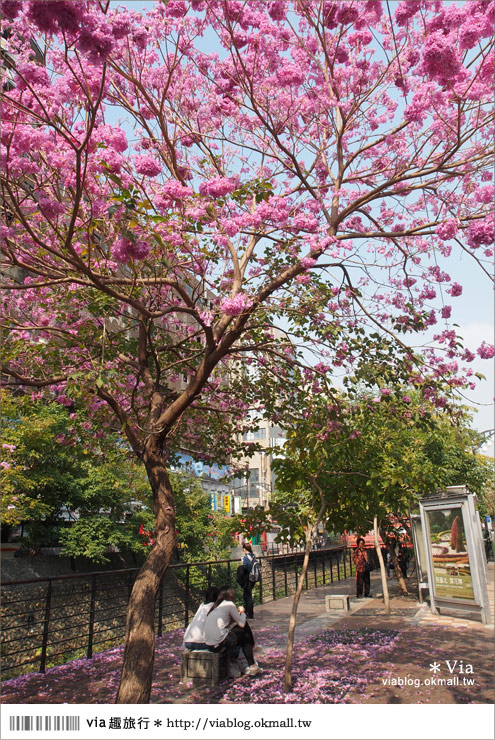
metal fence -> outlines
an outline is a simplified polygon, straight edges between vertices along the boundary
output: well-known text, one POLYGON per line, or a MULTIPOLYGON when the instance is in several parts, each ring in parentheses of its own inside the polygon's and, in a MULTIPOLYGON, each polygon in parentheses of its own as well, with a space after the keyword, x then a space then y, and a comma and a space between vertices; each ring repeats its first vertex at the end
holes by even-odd
MULTIPOLYGON (((122 644, 125 634, 126 607, 138 568, 11 581, 2 584, 2 632, 0 646, 4 678, 34 671, 44 672, 48 667, 84 657, 91 658, 94 653, 122 644)), ((204 590, 211 585, 228 584, 235 588, 237 600, 242 601, 242 590, 235 581, 239 559, 207 562, 174 564, 168 568, 159 588, 155 608, 155 630, 159 637, 166 631, 186 627, 202 600, 204 590)), ((291 595, 295 591, 303 560, 303 552, 292 552, 285 554, 273 554, 259 557, 262 567, 261 579, 253 593, 255 603, 261 604, 291 595)), ((354 572, 350 550, 343 546, 312 551, 304 585, 306 589, 347 578, 354 572)))

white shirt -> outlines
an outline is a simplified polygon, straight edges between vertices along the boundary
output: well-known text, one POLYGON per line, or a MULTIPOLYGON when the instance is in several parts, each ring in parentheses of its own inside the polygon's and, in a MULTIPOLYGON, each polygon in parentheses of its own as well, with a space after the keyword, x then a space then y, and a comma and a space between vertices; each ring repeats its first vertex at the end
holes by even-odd
POLYGON ((245 613, 239 614, 237 608, 233 602, 224 600, 217 608, 207 615, 205 626, 205 643, 212 646, 217 646, 224 640, 234 623, 243 628, 246 622, 246 617, 245 613))
POLYGON ((195 615, 185 631, 182 648, 186 642, 201 643, 205 643, 205 635, 204 631, 207 614, 209 610, 214 602, 202 603, 199 607, 195 615))

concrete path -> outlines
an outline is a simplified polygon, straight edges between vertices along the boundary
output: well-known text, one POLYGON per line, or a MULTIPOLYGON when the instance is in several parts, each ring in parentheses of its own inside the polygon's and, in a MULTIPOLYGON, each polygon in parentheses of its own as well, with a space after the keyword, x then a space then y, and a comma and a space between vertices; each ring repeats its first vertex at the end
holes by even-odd
MULTIPOLYGON (((363 617, 373 615, 390 621, 398 619, 421 625, 459 626, 464 628, 485 629, 493 632, 495 620, 494 562, 488 565, 489 587, 489 597, 493 625, 484 626, 479 621, 449 616, 433 615, 426 603, 420 604, 417 598, 417 587, 414 578, 408 578, 408 586, 410 597, 399 597, 397 581, 394 577, 388 581, 391 600, 391 615, 387 616, 384 609, 382 587, 380 573, 375 571, 371 575, 371 592, 375 597, 371 599, 355 599, 355 576, 339 582, 318 587, 307 592, 303 591, 297 613, 296 639, 324 630, 358 611, 363 617), (325 596, 331 594, 346 594, 351 596, 351 608, 349 613, 337 611, 331 613, 325 612, 325 596)), ((254 632, 258 625, 265 626, 288 624, 293 602, 293 596, 255 607, 255 618, 251 624, 254 632)))

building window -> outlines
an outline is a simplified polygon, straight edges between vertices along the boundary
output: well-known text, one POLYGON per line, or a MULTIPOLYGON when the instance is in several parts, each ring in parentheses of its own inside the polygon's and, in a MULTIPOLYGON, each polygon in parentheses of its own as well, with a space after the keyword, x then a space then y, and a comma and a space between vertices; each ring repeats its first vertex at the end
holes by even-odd
POLYGON ((249 432, 243 435, 243 440, 248 441, 266 439, 266 428, 259 428, 249 432))
POLYGON ((255 469, 250 469, 250 475, 248 480, 249 492, 249 505, 252 506, 259 502, 259 492, 260 472, 258 468, 253 468, 255 469))

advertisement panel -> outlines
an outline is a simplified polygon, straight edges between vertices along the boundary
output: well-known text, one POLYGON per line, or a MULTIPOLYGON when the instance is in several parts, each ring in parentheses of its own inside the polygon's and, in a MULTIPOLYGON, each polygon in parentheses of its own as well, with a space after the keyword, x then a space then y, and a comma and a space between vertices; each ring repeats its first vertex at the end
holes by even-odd
POLYGON ((427 511, 429 545, 431 553, 433 572, 433 587, 437 598, 441 598, 465 600, 474 600, 474 593, 472 576, 467 546, 462 506, 454 506, 447 508, 439 508, 427 511))

